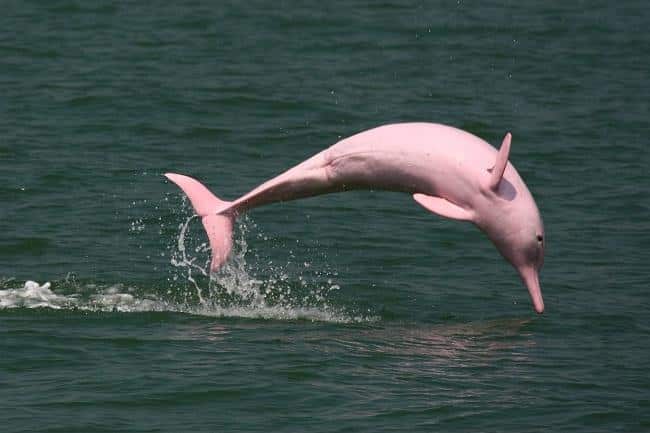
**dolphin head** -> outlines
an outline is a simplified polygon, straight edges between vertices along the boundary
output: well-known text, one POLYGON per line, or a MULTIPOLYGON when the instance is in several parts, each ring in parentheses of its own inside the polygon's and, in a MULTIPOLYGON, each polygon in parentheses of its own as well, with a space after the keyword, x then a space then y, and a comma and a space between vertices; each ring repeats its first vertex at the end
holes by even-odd
MULTIPOLYGON (((539 281, 539 273, 544 261, 544 243, 545 243, 543 226, 536 207, 534 207, 536 215, 532 215, 528 210, 520 209, 529 206, 534 206, 532 199, 527 203, 518 203, 502 218, 499 225, 488 230, 488 235, 506 260, 510 262, 517 271, 527 288, 536 312, 540 314, 544 312, 544 304, 539 281)), ((528 201, 521 199, 522 202, 528 201)))
POLYGON ((509 132, 504 139, 493 168, 489 169, 481 185, 484 201, 482 217, 478 224, 491 240, 505 259, 510 262, 517 271, 529 292, 535 311, 541 314, 545 310, 539 280, 539 273, 544 261, 545 240, 543 223, 534 198, 513 166, 508 164, 511 136, 509 132))

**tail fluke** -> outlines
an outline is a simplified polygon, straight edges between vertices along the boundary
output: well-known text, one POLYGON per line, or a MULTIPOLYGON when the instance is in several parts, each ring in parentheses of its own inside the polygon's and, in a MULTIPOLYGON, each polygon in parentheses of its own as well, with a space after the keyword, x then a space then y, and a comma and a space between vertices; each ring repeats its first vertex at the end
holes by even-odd
POLYGON ((210 271, 213 272, 220 268, 223 263, 227 260, 232 247, 232 241, 233 225, 235 217, 233 212, 226 210, 230 202, 221 200, 212 194, 206 187, 196 180, 190 177, 182 175, 170 173, 164 175, 171 181, 181 188, 188 197, 196 213, 201 217, 203 225, 207 233, 212 253, 210 271))

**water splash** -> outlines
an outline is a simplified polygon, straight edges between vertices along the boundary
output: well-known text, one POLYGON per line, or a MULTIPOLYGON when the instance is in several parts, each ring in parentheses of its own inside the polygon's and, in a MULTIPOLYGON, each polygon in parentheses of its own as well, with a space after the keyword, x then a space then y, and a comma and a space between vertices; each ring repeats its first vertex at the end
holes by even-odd
MULTIPOLYGON (((261 269, 254 269, 246 259, 249 253, 247 239, 254 231, 259 240, 268 241, 268 237, 259 231, 257 227, 247 216, 239 218, 231 257, 218 272, 209 274, 209 247, 204 241, 192 249, 191 245, 190 224, 196 217, 189 217, 179 227, 179 233, 171 254, 171 263, 178 271, 174 276, 174 281, 186 279, 194 289, 199 304, 198 308, 207 313, 211 311, 237 310, 239 314, 247 317, 251 316, 292 318, 305 316, 306 312, 319 320, 336 315, 345 315, 340 309, 332 306, 329 301, 329 295, 340 288, 329 275, 317 271, 313 272, 319 281, 312 281, 305 271, 310 270, 311 266, 309 262, 302 262, 302 271, 290 270, 292 259, 282 266, 269 261, 253 260, 258 263, 265 262, 261 269), (266 274, 263 278, 256 277, 255 272, 266 274)), ((201 230, 199 236, 204 236, 201 230)))
MULTIPOLYGON (((186 250, 185 244, 187 232, 191 221, 198 217, 195 215, 187 218, 185 222, 179 225, 179 235, 176 244, 177 248, 170 261, 173 266, 184 270, 187 272, 186 279, 195 287, 198 299, 201 304, 205 305, 206 302, 202 295, 202 291, 193 275, 193 271, 197 271, 202 275, 209 278, 208 267, 208 263, 204 263, 202 266, 196 264, 197 257, 188 257, 186 250)), ((209 249, 205 243, 204 243, 195 249, 196 253, 204 252, 209 249)))
MULTIPOLYGON (((209 275, 210 250, 202 230, 191 230, 196 224, 197 216, 184 216, 167 250, 172 265, 167 283, 154 284, 146 289, 128 284, 81 283, 71 274, 60 280, 41 284, 30 280, 21 285, 12 278, 0 279, 0 309, 39 308, 101 312, 174 312, 213 317, 232 317, 283 320, 304 320, 343 323, 376 321, 377 317, 369 313, 357 314, 351 307, 336 306, 332 294, 340 288, 333 280, 338 273, 328 269, 322 270, 306 261, 298 261, 289 248, 289 257, 285 262, 263 258, 249 251, 247 239, 252 236, 262 243, 272 241, 247 216, 240 218, 237 225, 231 257, 219 271, 209 275)), ((136 236, 156 226, 144 224, 145 217, 140 216, 132 221, 127 229, 136 236)), ((187 215, 190 206, 184 198, 180 213, 187 215)), ((159 235, 164 232, 168 222, 159 218, 159 235)), ((327 263, 326 258, 322 257, 321 263, 327 263)))

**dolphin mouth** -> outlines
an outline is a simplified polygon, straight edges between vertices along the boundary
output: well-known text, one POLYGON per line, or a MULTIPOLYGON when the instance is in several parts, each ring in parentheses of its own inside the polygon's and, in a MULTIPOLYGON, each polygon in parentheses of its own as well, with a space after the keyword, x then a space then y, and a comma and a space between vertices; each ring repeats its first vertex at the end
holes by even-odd
POLYGON ((542 314, 545 308, 540 286, 538 273, 536 269, 531 267, 529 268, 520 269, 519 272, 523 281, 527 288, 533 304, 534 309, 538 314, 542 314))

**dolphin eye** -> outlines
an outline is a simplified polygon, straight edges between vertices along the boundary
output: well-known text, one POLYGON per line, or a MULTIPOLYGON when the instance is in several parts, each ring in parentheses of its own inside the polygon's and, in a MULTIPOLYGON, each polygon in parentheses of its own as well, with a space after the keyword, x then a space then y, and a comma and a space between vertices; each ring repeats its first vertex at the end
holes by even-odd
POLYGON ((544 241, 543 240, 543 236, 541 235, 537 235, 537 240, 540 242, 544 241))

